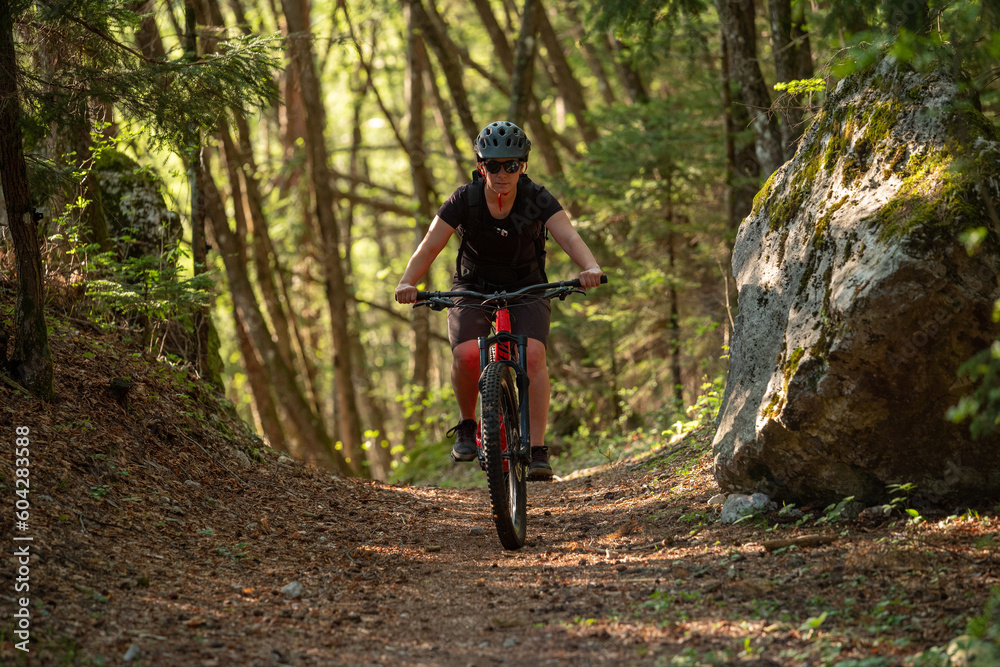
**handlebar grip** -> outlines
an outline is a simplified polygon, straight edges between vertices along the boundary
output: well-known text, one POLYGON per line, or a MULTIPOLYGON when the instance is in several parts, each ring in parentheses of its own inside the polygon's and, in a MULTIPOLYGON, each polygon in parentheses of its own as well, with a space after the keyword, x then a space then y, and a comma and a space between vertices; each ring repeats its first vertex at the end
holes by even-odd
POLYGON ((432 292, 422 291, 417 291, 416 301, 424 301, 428 299, 432 292))
POLYGON ((600 282, 601 284, 605 284, 608 282, 608 278, 606 274, 602 274, 600 278, 600 282))

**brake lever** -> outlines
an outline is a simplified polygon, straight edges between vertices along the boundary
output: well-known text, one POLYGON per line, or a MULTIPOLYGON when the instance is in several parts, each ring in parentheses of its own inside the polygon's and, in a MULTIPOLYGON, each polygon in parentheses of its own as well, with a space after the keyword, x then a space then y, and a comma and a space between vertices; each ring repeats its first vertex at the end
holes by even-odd
POLYGON ((449 307, 453 307, 454 303, 449 299, 439 297, 435 297, 424 301, 417 302, 413 304, 414 308, 422 306, 425 306, 435 311, 442 311, 449 307))
POLYGON ((563 302, 567 296, 575 293, 582 294, 586 294, 585 290, 577 288, 560 287, 544 295, 544 298, 550 299, 558 297, 563 302))

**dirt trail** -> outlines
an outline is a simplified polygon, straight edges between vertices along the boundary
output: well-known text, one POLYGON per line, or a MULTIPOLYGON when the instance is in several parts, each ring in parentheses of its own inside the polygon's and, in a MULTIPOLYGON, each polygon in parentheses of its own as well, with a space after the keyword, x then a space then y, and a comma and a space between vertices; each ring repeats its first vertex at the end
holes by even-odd
MULTIPOLYGON (((983 518, 909 537, 894 528, 844 528, 834 544, 770 554, 762 546, 764 528, 716 525, 707 503, 714 490, 704 440, 693 439, 686 457, 630 468, 624 465, 592 476, 529 487, 529 539, 526 548, 512 553, 501 549, 489 519, 486 491, 387 486, 340 479, 285 459, 259 465, 253 482, 188 485, 182 507, 165 505, 179 519, 126 528, 123 516, 96 519, 107 501, 94 499, 67 523, 73 529, 47 548, 38 576, 47 616, 39 616, 41 644, 26 664, 99 664, 100 657, 117 664, 133 645, 140 665, 248 665, 729 664, 835 664, 837 660, 869 658, 872 664, 902 664, 903 658, 947 643, 982 606, 998 574, 994 557, 981 540, 996 538, 997 519, 983 518), (293 581, 303 586, 299 598, 281 590, 293 581)), ((11 658, 9 641, 0 657, 11 658)))
MULTIPOLYGON (((9 630, 0 630, 0 664, 121 664, 165 666, 292 665, 684 664, 833 665, 850 659, 871 666, 903 664, 923 652, 947 646, 983 608, 1000 575, 996 554, 1000 523, 991 505, 950 513, 922 509, 919 525, 901 513, 880 524, 818 523, 824 508, 800 508, 813 516, 795 525, 774 514, 737 527, 719 524, 709 500, 718 490, 711 476, 710 430, 704 429, 637 462, 554 483, 529 485, 528 545, 517 553, 502 550, 491 524, 486 491, 394 486, 342 479, 266 449, 212 393, 180 371, 147 362, 112 340, 92 341, 58 322, 51 340, 58 367, 57 400, 47 405, 0 384, 0 492, 13 499, 13 432, 19 425, 31 428, 31 496, 31 652, 17 651, 9 630), (767 551, 765 540, 816 534, 835 538, 818 546, 767 551), (126 404, 116 403, 106 383, 113 376, 130 377, 135 385, 126 404)), ((0 572, 0 602, 11 619, 17 564, 8 556, 0 572)), ((0 520, 0 538, 9 546, 15 528, 8 512, 0 520)))

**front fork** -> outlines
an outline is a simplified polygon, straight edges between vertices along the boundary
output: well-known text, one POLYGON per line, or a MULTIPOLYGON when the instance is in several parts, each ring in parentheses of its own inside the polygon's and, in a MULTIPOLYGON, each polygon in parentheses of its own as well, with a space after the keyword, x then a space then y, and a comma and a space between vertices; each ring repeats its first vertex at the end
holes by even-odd
MULTIPOLYGON (((499 331, 493 335, 478 338, 479 344, 481 376, 487 365, 493 362, 505 363, 514 370, 518 399, 518 406, 521 440, 520 446, 517 452, 518 457, 526 466, 530 461, 530 447, 529 377, 520 360, 527 361, 527 337, 523 335, 515 335, 508 331, 499 331), (517 344, 518 355, 516 360, 512 360, 508 351, 510 344, 517 344), (490 358, 490 350, 495 345, 494 360, 490 358)), ((485 470, 485 457, 482 447, 482 427, 480 418, 477 430, 477 447, 481 465, 485 470)))

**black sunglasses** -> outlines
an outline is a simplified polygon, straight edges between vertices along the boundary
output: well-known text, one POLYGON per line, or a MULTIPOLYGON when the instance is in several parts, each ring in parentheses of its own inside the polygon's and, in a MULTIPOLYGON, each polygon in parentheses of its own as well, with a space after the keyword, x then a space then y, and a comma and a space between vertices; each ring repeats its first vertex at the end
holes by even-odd
POLYGON ((492 174, 498 173, 502 167, 506 172, 511 174, 516 173, 523 163, 521 160, 516 159, 505 162, 500 162, 496 160, 488 160, 483 163, 487 171, 492 174))

